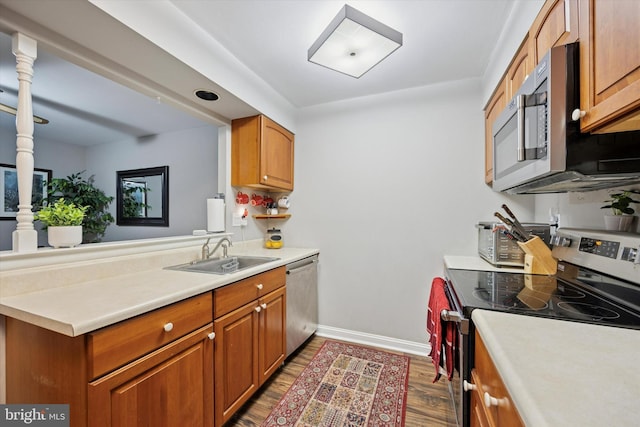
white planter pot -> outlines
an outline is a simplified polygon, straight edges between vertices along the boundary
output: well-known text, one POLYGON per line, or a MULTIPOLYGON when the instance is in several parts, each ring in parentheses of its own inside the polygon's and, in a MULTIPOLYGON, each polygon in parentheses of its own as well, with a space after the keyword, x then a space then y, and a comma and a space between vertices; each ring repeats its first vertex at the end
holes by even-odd
POLYGON ((47 229, 49 245, 55 248, 68 247, 73 247, 82 243, 82 226, 49 226, 47 229))
POLYGON ((634 217, 631 215, 604 215, 605 227, 606 230, 621 231, 628 231, 633 221, 634 217))

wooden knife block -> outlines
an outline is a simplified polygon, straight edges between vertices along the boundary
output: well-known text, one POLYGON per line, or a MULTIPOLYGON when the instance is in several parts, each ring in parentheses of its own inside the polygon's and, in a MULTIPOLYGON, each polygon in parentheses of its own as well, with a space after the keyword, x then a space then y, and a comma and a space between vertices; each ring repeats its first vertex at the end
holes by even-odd
POLYGON ((548 247, 538 236, 535 236, 526 242, 517 242, 521 249, 525 252, 524 267, 524 272, 531 274, 539 274, 554 275, 557 271, 557 260, 553 258, 551 250, 548 247))

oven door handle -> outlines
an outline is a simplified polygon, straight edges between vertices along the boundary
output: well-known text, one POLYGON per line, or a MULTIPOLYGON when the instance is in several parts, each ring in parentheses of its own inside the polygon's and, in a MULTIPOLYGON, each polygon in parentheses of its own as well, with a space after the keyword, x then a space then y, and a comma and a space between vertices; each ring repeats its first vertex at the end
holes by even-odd
POLYGON ((468 323, 469 323, 468 319, 464 318, 460 313, 456 311, 442 310, 440 314, 441 320, 448 322, 452 322, 456 323, 460 325, 461 332, 466 335, 468 332, 468 323))

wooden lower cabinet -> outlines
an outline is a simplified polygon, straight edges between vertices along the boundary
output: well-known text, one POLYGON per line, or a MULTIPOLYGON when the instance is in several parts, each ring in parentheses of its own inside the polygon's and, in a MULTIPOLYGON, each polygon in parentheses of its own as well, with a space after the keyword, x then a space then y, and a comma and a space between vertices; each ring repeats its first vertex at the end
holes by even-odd
POLYGON ((209 427, 213 425, 213 343, 210 336, 214 324, 209 324, 186 336, 89 384, 88 397, 89 427, 118 426, 122 427, 137 426, 171 427, 176 425, 209 427))
POLYGON ((215 426, 222 426, 282 364, 286 356, 286 299, 285 286, 281 287, 214 320, 215 340, 215 369, 217 377, 215 383, 215 426))
POLYGON ((471 404, 471 426, 504 427, 520 427, 525 425, 517 411, 507 390, 477 330, 475 334, 474 367, 471 373, 472 377, 471 404))
POLYGON ((8 317, 6 321, 6 369, 7 403, 70 404, 70 427, 101 426, 173 426, 177 425, 211 427, 213 423, 213 299, 211 291, 83 335, 72 337, 8 317))

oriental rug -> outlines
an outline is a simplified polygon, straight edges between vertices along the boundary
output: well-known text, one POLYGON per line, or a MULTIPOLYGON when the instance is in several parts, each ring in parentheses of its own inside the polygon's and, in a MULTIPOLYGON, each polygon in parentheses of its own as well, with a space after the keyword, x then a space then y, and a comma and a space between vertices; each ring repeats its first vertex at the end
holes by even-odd
POLYGON ((327 340, 319 350, 312 360, 295 381, 261 426, 266 427, 398 427, 404 426, 408 385, 409 357, 358 345, 327 340))

